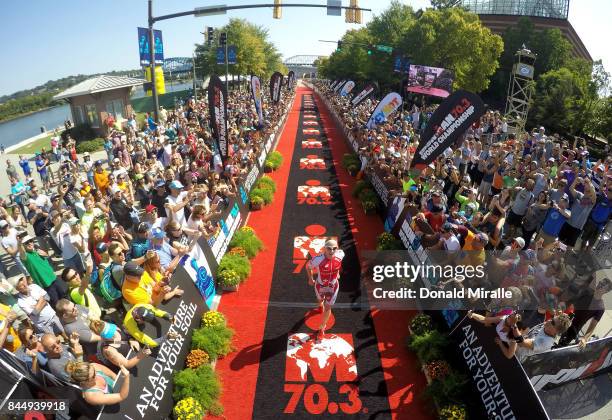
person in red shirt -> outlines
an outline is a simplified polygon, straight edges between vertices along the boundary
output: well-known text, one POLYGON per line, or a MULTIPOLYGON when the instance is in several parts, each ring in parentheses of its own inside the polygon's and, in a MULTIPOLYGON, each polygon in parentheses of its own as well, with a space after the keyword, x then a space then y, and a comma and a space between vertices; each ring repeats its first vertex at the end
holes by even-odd
POLYGON ((343 250, 338 249, 338 245, 335 240, 331 239, 325 242, 324 252, 309 260, 306 266, 306 271, 310 285, 315 287, 316 296, 323 313, 320 327, 317 333, 317 342, 323 338, 327 322, 331 314, 331 310, 337 298, 339 287, 339 277, 343 258, 345 254, 343 250))

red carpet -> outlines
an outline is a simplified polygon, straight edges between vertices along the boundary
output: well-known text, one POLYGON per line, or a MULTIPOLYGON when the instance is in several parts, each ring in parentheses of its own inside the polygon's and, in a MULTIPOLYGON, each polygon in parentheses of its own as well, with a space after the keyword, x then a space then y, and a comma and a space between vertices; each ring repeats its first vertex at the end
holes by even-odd
POLYGON ((295 101, 289 114, 276 149, 284 156, 284 163, 279 170, 269 175, 277 182, 277 190, 272 204, 259 211, 250 213, 248 225, 252 227, 263 241, 266 249, 258 254, 252 261, 252 273, 247 282, 241 285, 238 292, 223 294, 219 309, 227 317, 229 325, 236 330, 234 345, 237 351, 218 361, 216 367, 223 384, 223 391, 221 402, 224 408, 224 417, 228 419, 251 419, 252 415, 263 334, 268 306, 272 274, 274 269, 280 225, 285 201, 287 184, 294 147, 294 140, 297 132, 301 98, 304 89, 298 88, 295 101))
POLYGON ((272 418, 290 416, 294 418, 339 417, 418 419, 431 418, 420 396, 425 386, 425 380, 415 359, 405 348, 408 321, 414 314, 408 311, 378 311, 368 303, 370 295, 360 282, 358 252, 375 249, 377 235, 384 230, 379 216, 364 214, 360 203, 349 195, 355 182, 339 164, 343 153, 349 152, 346 141, 323 103, 318 100, 310 89, 299 88, 277 149, 284 155, 284 163, 280 170, 272 175, 278 186, 274 202, 262 210, 251 214, 249 222, 265 243, 267 249, 254 258, 252 275, 237 293, 223 294, 219 308, 236 331, 234 343, 237 351, 218 361, 216 367, 223 383, 222 402, 226 419, 272 418), (341 276, 339 298, 328 326, 330 337, 317 346, 309 338, 309 332, 317 329, 318 315, 311 311, 315 301, 312 289, 306 283, 301 252, 312 251, 315 239, 336 234, 346 255, 341 276), (317 351, 331 351, 326 358, 328 364, 315 368, 323 359, 312 355, 317 351), (338 353, 338 343, 351 350, 343 355, 338 353), (301 238, 308 241, 298 246, 296 241, 301 238), (315 98, 316 105, 305 94, 315 98))
MULTIPOLYGON (((420 399, 427 384, 424 376, 420 369, 416 356, 409 352, 405 346, 408 323, 411 318, 417 314, 413 311, 384 311, 376 310, 372 304, 372 313, 387 389, 392 418, 400 420, 407 419, 417 420, 433 418, 427 406, 420 399)), ((384 231, 383 223, 378 215, 366 215, 359 201, 351 196, 351 192, 356 182, 340 164, 343 154, 352 152, 342 130, 338 128, 324 103, 315 95, 322 120, 325 126, 337 171, 343 197, 357 250, 375 250, 377 235, 384 231)))

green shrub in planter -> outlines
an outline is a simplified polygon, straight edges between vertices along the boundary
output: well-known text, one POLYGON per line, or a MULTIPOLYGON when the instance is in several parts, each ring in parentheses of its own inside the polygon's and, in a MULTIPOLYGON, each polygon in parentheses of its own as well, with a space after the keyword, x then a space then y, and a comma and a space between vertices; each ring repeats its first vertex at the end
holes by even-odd
POLYGON ((274 170, 277 170, 282 165, 283 161, 283 157, 281 153, 277 151, 272 151, 268 156, 265 162, 267 163, 269 162, 274 170))
POLYGON ((250 203, 252 211, 253 210, 259 210, 264 205, 264 201, 262 197, 260 196, 252 196, 250 199, 250 203))
POLYGON ((444 359, 443 349, 448 343, 448 339, 437 330, 433 330, 421 335, 411 335, 409 338, 409 342, 408 347, 417 354, 422 363, 428 363, 437 359, 444 359))
POLYGON ((367 200, 369 201, 362 201, 362 206, 364 210, 365 213, 368 214, 374 212, 375 212, 377 207, 376 202, 367 200))
POLYGON ((192 336, 192 349, 199 349, 205 351, 209 355, 211 359, 217 359, 225 356, 233 350, 231 342, 234 334, 234 330, 224 325, 213 326, 195 329, 192 336))
POLYGON ((352 164, 347 167, 347 170, 351 176, 355 176, 358 172, 359 170, 359 166, 354 164, 352 164))
POLYGON ((378 236, 377 241, 377 251, 394 250, 400 250, 404 248, 401 240, 397 239, 394 235, 388 232, 384 232, 378 236))
POLYGON ((238 274, 241 280, 246 279, 251 273, 251 264, 248 258, 238 255, 226 253, 221 260, 217 271, 217 275, 220 276, 224 270, 231 270, 238 274))
POLYGON ((215 372, 209 364, 205 364, 196 369, 185 369, 174 373, 173 378, 173 398, 177 401, 189 398, 193 398, 201 407, 205 411, 213 415, 219 415, 224 411, 219 401, 221 393, 221 384, 215 372))
POLYGON ((377 194, 372 189, 368 188, 364 188, 359 194, 358 199, 363 202, 368 201, 376 202, 378 198, 377 194))
POLYGON ((264 188, 253 188, 253 189, 250 194, 251 197, 260 196, 263 200, 265 205, 266 205, 270 204, 273 200, 273 194, 274 194, 270 189, 264 188))
POLYGON ((427 333, 433 330, 433 328, 430 316, 425 314, 419 314, 413 318, 410 322, 410 326, 413 334, 416 335, 422 335, 427 333))
POLYGON ((262 176, 255 184, 255 188, 264 189, 268 189, 272 191, 273 193, 276 192, 276 187, 277 189, 276 183, 273 179, 268 176, 262 176))
POLYGON ((364 189, 370 189, 372 188, 370 184, 365 180, 361 180, 357 181, 352 191, 352 196, 357 198, 364 189))
POLYGON ((357 154, 351 153, 347 153, 343 155, 342 161, 342 165, 347 171, 349 167, 353 165, 359 167, 361 166, 361 162, 357 154))
POLYGON ((452 371, 443 378, 434 380, 430 383, 423 394, 431 398, 440 406, 445 406, 449 404, 460 404, 463 402, 468 382, 468 379, 463 375, 453 371, 452 371))
POLYGON ((235 271, 231 269, 225 269, 218 274, 218 279, 221 285, 228 287, 234 287, 239 285, 242 281, 239 274, 235 271))
POLYGON ((263 243, 257 236, 253 231, 237 230, 229 244, 229 248, 239 247, 245 250, 247 255, 250 259, 254 258, 264 247, 263 243))
POLYGON ((86 140, 76 143, 76 150, 79 154, 87 152, 92 153, 103 150, 105 140, 102 138, 96 138, 92 140, 86 140))

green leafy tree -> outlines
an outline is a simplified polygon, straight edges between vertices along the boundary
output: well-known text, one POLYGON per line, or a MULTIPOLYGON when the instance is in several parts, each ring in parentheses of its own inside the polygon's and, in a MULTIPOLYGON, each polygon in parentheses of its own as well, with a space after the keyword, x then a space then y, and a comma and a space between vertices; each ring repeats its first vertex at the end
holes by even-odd
MULTIPOLYGON (((268 39, 269 34, 267 30, 243 19, 230 19, 228 24, 218 29, 217 33, 226 32, 228 45, 236 45, 237 64, 229 66, 229 75, 247 75, 254 74, 265 78, 270 76, 275 71, 287 72, 282 62, 281 57, 275 46, 268 39)), ((215 42, 210 48, 205 44, 196 45, 196 61, 202 78, 213 74, 225 74, 225 65, 216 65, 216 58, 217 46, 215 42)))
POLYGON ((455 74, 455 87, 480 92, 488 87, 490 78, 498 68, 498 60, 503 50, 502 38, 494 34, 480 23, 477 15, 466 11, 460 8, 451 8, 440 10, 427 10, 406 33, 401 44, 404 50, 413 52, 413 62, 420 64, 442 67, 452 70, 455 74))

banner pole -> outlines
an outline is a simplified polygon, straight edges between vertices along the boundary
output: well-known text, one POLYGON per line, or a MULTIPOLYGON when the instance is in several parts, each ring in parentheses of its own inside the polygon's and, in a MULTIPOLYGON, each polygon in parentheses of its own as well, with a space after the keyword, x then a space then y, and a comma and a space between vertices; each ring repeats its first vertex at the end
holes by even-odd
POLYGON ((448 335, 448 336, 452 336, 452 335, 459 326, 464 322, 468 315, 467 316, 467 312, 466 314, 456 326, 452 329, 448 335))

